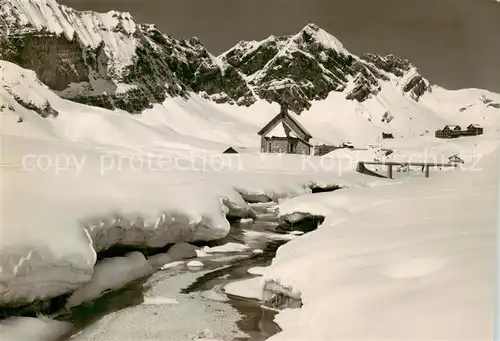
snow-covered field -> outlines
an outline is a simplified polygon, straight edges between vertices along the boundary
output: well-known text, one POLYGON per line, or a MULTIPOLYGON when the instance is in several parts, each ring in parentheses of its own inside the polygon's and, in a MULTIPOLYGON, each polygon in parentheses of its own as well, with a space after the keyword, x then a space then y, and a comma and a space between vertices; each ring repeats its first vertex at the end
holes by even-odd
POLYGON ((498 140, 477 140, 477 147, 482 155, 474 169, 432 174, 431 178, 359 190, 350 189, 295 198, 281 204, 278 209, 281 215, 293 212, 308 212, 327 216, 318 230, 292 241, 280 248, 272 264, 264 273, 264 283, 278 283, 286 295, 302 298, 303 308, 283 311, 276 318, 283 331, 270 340, 351 340, 355 339, 412 340, 493 340, 495 300, 496 246, 495 229, 496 224, 499 169, 497 152, 498 140))

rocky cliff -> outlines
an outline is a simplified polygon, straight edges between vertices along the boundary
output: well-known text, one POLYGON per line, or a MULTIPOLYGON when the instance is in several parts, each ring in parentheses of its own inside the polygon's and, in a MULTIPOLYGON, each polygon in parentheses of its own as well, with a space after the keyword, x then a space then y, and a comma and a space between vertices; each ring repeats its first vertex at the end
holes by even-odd
POLYGON ((196 38, 188 40, 174 38, 161 32, 153 25, 136 23, 130 14, 112 11, 107 13, 81 12, 59 4, 53 0, 0 0, 0 31, 5 33, 0 39, 0 57, 36 72, 40 80, 64 98, 87 104, 111 109, 120 108, 132 113, 139 113, 153 104, 164 101, 167 96, 186 96, 190 90, 216 102, 249 106, 259 99, 285 104, 298 114, 311 107, 311 101, 325 99, 331 91, 342 92, 347 100, 362 102, 372 96, 376 96, 385 82, 397 83, 403 96, 407 95, 417 101, 429 89, 429 84, 408 61, 391 56, 366 55, 360 58, 348 52, 338 40, 314 24, 310 24, 294 35, 278 37, 272 36, 260 42, 241 42, 218 57, 212 56, 196 38))

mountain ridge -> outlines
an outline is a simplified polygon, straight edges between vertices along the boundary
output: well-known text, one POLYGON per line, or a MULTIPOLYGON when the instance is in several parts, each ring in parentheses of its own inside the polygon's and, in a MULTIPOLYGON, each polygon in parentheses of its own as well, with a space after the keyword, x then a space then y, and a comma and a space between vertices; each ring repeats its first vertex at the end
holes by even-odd
MULTIPOLYGON (((400 73, 391 73, 378 67, 394 64, 380 62, 390 57, 358 57, 347 51, 339 40, 311 22, 294 35, 277 37, 271 36, 259 42, 241 42, 221 55, 215 57, 195 38, 187 40, 174 38, 159 31, 155 25, 136 23, 130 14, 113 11, 102 13, 75 10, 51 0, 1 0, 0 14, 6 35, 0 44, 0 57, 35 71, 41 80, 62 97, 82 103, 110 109, 119 108, 132 113, 138 113, 154 104, 165 100, 165 93, 175 96, 185 96, 192 91, 215 102, 248 106, 260 99, 285 105, 298 114, 310 108, 312 100, 326 98, 331 91, 344 91, 347 99, 362 102, 380 91, 381 83, 411 71, 416 74, 403 85, 403 94, 409 94, 416 100, 429 89, 429 82, 422 77, 413 66, 399 69, 400 73), (244 52, 240 57, 244 59, 238 59, 238 52, 244 52)), ((398 59, 399 64, 412 65, 406 61, 398 59)))

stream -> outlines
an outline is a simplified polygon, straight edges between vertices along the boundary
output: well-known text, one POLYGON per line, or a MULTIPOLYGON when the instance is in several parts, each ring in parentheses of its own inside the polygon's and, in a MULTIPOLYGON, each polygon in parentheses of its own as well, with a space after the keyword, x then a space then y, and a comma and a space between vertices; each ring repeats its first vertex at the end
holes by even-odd
POLYGON ((58 317, 57 319, 71 322, 74 328, 70 335, 61 340, 84 341, 166 340, 170 341, 201 340, 245 340, 258 341, 265 340, 281 330, 274 322, 275 312, 261 308, 260 300, 238 297, 225 293, 224 286, 232 282, 257 277, 248 272, 249 268, 269 266, 279 246, 294 238, 292 235, 275 232, 277 218, 271 204, 254 204, 253 208, 257 214, 257 220, 250 222, 232 222, 230 232, 224 239, 210 243, 210 246, 223 245, 230 242, 248 245, 252 249, 248 251, 212 254, 198 259, 205 265, 199 268, 189 268, 183 264, 159 271, 147 278, 135 282, 120 290, 111 292, 92 302, 73 308, 70 313, 58 317))

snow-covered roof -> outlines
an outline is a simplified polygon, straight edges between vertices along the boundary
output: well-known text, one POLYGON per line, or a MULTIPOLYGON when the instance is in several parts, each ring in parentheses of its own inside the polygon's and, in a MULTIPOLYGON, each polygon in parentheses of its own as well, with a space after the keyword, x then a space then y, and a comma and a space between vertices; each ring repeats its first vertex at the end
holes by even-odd
POLYGON ((283 110, 277 115, 261 129, 258 133, 260 135, 268 135, 272 133, 279 134, 283 135, 273 135, 279 137, 286 137, 290 136, 288 131, 300 130, 298 131, 309 138, 312 138, 312 134, 307 131, 296 119, 285 110, 283 110), (282 121, 286 119, 292 122, 296 129, 282 121), (275 128, 280 125, 282 126, 285 132, 284 136, 280 129, 282 128, 278 128, 278 131, 274 132, 275 128))
POLYGON ((267 136, 274 137, 288 137, 287 131, 290 131, 290 129, 285 123, 281 122, 275 126, 268 134, 267 132, 267 136))
POLYGON ((456 125, 446 125, 444 129, 448 129, 447 128, 451 130, 456 130, 458 127, 460 130, 460 126, 456 125))
POLYGON ((464 160, 461 158, 456 154, 453 155, 448 158, 449 162, 455 162, 464 163, 464 160))
POLYGON ((238 152, 236 153, 241 153, 248 152, 248 149, 245 147, 230 146, 223 152, 226 153, 227 153, 232 150, 233 151, 238 152))

